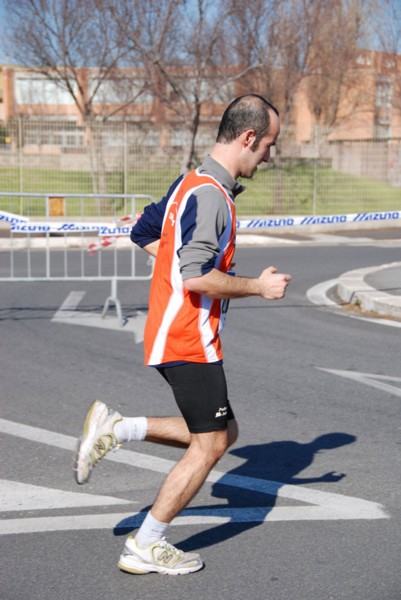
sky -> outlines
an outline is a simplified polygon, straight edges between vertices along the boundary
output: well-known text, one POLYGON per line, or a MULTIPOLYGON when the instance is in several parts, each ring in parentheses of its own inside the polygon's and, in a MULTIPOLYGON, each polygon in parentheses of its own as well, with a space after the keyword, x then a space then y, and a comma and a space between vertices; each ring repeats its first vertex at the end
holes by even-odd
POLYGON ((3 0, 0 0, 0 64, 6 62, 7 57, 6 56, 3 46, 3 42, 4 14, 4 4, 3 0))
MULTIPOLYGON (((9 62, 5 49, 4 44, 4 32, 6 28, 6 25, 4 13, 4 0, 0 0, 0 64, 9 62)), ((376 50, 374 42, 373 43, 371 47, 376 50)), ((401 5, 401 0, 396 0, 399 1, 401 5)))

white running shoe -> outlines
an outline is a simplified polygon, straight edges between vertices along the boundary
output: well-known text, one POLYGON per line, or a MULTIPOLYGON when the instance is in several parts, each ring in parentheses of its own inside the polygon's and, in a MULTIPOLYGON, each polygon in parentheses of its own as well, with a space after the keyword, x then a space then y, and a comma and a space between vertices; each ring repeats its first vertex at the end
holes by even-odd
POLYGON ((162 574, 174 575, 187 574, 200 570, 203 566, 202 559, 198 553, 185 553, 169 543, 163 538, 144 549, 138 547, 133 536, 129 536, 126 542, 117 566, 123 571, 134 574, 144 574, 155 572, 162 574))
POLYGON ((83 429, 83 433, 78 441, 74 457, 74 466, 75 478, 78 484, 83 484, 88 481, 92 468, 111 450, 119 446, 113 431, 115 424, 123 418, 118 412, 110 410, 103 402, 96 400, 91 406, 86 416, 83 429))

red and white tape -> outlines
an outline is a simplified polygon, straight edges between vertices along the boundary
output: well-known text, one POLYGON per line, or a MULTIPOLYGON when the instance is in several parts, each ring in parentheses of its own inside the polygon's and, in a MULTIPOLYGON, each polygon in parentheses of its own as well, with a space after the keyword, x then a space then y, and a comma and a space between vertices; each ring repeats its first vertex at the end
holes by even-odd
POLYGON ((117 241, 118 238, 113 236, 104 236, 100 238, 99 239, 99 240, 89 245, 87 249, 88 252, 91 256, 95 254, 100 250, 107 247, 114 245, 117 241))

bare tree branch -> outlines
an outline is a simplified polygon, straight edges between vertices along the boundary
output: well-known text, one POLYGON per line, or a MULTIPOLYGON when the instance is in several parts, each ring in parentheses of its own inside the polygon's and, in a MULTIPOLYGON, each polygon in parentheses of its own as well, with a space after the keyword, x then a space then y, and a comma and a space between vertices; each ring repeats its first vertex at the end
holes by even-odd
POLYGON ((342 120, 348 117, 366 103, 366 91, 360 83, 360 72, 356 68, 358 55, 360 51, 360 43, 365 34, 368 21, 367 3, 362 0, 337 1, 330 3, 322 3, 315 15, 316 34, 308 58, 308 74, 307 85, 309 106, 319 126, 329 130, 342 120))

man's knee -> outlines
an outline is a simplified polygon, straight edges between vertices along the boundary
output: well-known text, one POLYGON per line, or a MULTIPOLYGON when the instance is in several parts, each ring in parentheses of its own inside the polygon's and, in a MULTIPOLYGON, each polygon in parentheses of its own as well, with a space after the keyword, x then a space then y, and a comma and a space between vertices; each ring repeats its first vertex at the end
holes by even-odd
POLYGON ((229 439, 228 429, 222 430, 198 434, 193 434, 191 440, 191 449, 196 452, 200 461, 210 463, 212 466, 223 456, 230 444, 229 439))

